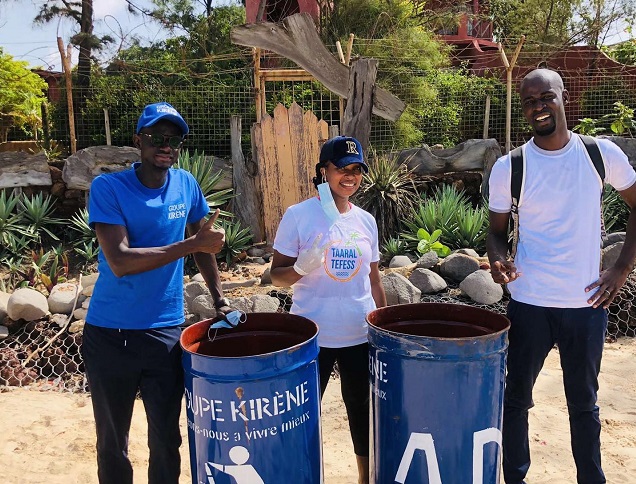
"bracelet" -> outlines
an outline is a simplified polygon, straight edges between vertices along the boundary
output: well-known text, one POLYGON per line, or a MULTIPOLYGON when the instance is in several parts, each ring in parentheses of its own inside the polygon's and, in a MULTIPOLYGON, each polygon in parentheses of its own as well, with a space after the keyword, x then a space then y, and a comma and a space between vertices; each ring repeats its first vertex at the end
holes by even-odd
POLYGON ((226 298, 222 298, 216 301, 215 300, 214 306, 217 310, 218 309, 225 306, 230 306, 229 302, 226 298))

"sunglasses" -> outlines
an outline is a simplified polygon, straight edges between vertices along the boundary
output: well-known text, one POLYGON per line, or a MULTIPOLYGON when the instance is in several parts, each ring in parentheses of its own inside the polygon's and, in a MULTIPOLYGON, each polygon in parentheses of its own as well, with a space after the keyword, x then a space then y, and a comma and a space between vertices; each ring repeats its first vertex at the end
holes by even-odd
POLYGON ((172 136, 160 134, 153 134, 139 133, 140 135, 148 138, 151 146, 156 147, 162 147, 166 145, 175 150, 181 147, 184 141, 183 136, 172 136))

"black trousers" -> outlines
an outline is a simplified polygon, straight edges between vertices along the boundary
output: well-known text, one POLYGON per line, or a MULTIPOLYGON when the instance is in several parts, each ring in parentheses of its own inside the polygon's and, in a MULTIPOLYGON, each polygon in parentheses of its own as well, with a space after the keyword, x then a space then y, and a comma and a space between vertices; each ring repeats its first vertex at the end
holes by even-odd
POLYGON ((346 408, 354 449, 354 453, 358 456, 369 457, 369 393, 368 342, 357 346, 338 348, 331 348, 321 347, 318 358, 320 378, 321 396, 324 394, 336 361, 337 361, 340 375, 341 393, 346 408))
POLYGON ((598 380, 607 324, 607 313, 602 307, 562 308, 539 307, 510 300, 507 312, 511 322, 507 363, 507 374, 504 401, 503 428, 503 463, 504 479, 507 484, 518 484, 523 482, 530 465, 530 455, 528 439, 528 410, 533 407, 532 393, 533 387, 548 354, 554 345, 558 345, 570 423, 571 447, 577 470, 577 483, 582 484, 601 484, 607 482, 601 467, 600 437, 601 425, 597 403, 598 380))
POLYGON ((84 329, 82 352, 91 395, 96 426, 98 474, 100 484, 133 484, 133 471, 128 456, 128 438, 136 394, 140 391, 148 422, 148 435, 149 459, 148 484, 177 484, 179 480, 181 435, 179 425, 184 386, 179 342, 180 328, 174 327, 151 330, 122 330, 105 328, 86 324, 84 329))

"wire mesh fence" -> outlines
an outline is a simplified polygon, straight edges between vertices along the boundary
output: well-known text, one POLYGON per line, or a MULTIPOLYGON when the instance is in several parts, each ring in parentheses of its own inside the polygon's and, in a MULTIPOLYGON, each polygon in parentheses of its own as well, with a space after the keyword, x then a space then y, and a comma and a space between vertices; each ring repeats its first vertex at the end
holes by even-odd
MULTIPOLYGON (((73 87, 78 148, 106 143, 108 130, 113 145, 131 145, 137 118, 145 104, 162 100, 172 103, 184 116, 192 129, 185 149, 198 149, 219 157, 230 158, 229 117, 238 114, 247 128, 256 121, 254 74, 251 52, 239 51, 225 56, 217 69, 207 65, 205 73, 185 74, 182 64, 156 66, 154 71, 145 64, 127 63, 122 67, 94 77, 89 88, 73 87)), ((421 144, 450 146, 471 138, 492 137, 505 145, 506 99, 505 69, 499 64, 497 51, 468 54, 464 51, 450 67, 420 69, 408 60, 427 53, 409 52, 387 47, 386 51, 375 49, 379 64, 377 82, 405 102, 407 109, 396 124, 373 116, 370 139, 372 146, 378 150, 410 148, 421 144)), ((511 140, 513 147, 522 144, 529 136, 529 129, 523 118, 516 92, 519 80, 530 67, 544 65, 559 70, 570 93, 570 103, 565 107, 570 129, 582 118, 599 118, 611 114, 617 101, 632 107, 636 107, 636 66, 621 66, 597 51, 585 50, 552 50, 533 46, 530 51, 521 55, 514 79, 512 94, 511 140)), ((278 102, 288 107, 295 102, 330 124, 340 125, 341 111, 339 98, 317 81, 267 81, 265 85, 266 110, 270 115, 278 102)), ((61 85, 50 110, 50 137, 69 147, 70 137, 64 89, 61 85)), ((266 65, 275 68, 295 67, 288 60, 269 54, 266 65)), ((249 130, 245 130, 243 149, 250 152, 249 130)), ((362 50, 375 41, 357 39, 356 43, 362 50)), ((612 134, 609 121, 604 125, 602 134, 612 134)), ((10 136, 15 139, 27 135, 14 131, 10 136)))
MULTIPOLYGON (((73 392, 85 392, 89 390, 85 375, 81 352, 82 332, 71 333, 66 331, 55 338, 60 328, 56 323, 48 320, 42 320, 27 323, 15 333, 0 342, 0 385, 10 386, 42 388, 73 392)), ((634 304, 636 293, 636 274, 632 273, 627 282, 610 307, 607 341, 612 343, 619 337, 636 337, 636 308, 634 304)), ((451 285, 444 292, 422 295, 420 302, 432 302, 468 305, 485 309, 505 315, 508 301, 507 296, 493 306, 480 304, 463 295, 457 286, 451 285)), ((289 312, 292 304, 292 292, 287 290, 271 289, 267 294, 280 300, 278 312, 289 312)))

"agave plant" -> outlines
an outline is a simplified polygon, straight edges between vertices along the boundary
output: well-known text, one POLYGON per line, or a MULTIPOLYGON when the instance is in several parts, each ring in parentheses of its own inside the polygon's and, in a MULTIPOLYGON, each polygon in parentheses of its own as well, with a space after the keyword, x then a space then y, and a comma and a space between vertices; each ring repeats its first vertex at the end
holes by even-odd
POLYGON ((402 222, 413 210, 417 203, 419 198, 417 186, 412 177, 412 171, 408 169, 407 165, 399 162, 395 156, 387 155, 378 155, 372 152, 369 165, 369 172, 365 174, 359 190, 354 197, 354 202, 376 218, 380 240, 387 240, 397 235, 402 227, 402 222))
MULTIPOLYGON (((199 152, 196 149, 192 155, 186 151, 182 151, 178 160, 177 166, 190 172, 199 184, 209 206, 211 211, 225 204, 234 196, 232 188, 218 190, 214 187, 223 179, 223 172, 219 170, 215 173, 212 159, 205 156, 205 152, 199 152)), ((221 211, 221 216, 229 217, 233 216, 228 212, 221 211)))
POLYGON ((41 192, 30 197, 23 195, 19 200, 19 207, 23 214, 24 218, 31 229, 38 237, 41 241, 41 233, 43 232, 48 235, 51 239, 58 241, 58 236, 52 231, 57 227, 61 226, 65 221, 52 216, 55 210, 55 202, 53 197, 49 195, 45 197, 41 192))
POLYGON ((26 224, 24 213, 18 209, 19 197, 12 192, 10 193, 6 190, 0 190, 0 252, 3 258, 15 256, 18 257, 29 245, 36 237, 34 231, 26 224))
POLYGON ((70 220, 70 228, 77 235, 72 242, 74 247, 84 246, 90 243, 91 244, 97 246, 97 240, 95 232, 89 225, 89 214, 87 208, 82 208, 73 214, 70 220))
POLYGON ((447 244, 454 249, 467 248, 471 248, 479 252, 485 251, 485 246, 488 229, 488 213, 485 206, 481 206, 473 208, 468 205, 464 205, 459 208, 455 218, 456 224, 456 230, 444 239, 447 244))
POLYGON ((408 252, 408 248, 406 243, 398 236, 387 239, 381 248, 381 252, 384 260, 389 261, 394 257, 398 255, 404 255, 408 252))
POLYGON ((605 185, 603 196, 602 213, 605 226, 605 230, 608 232, 626 231, 627 221, 630 212, 629 207, 624 201, 616 190, 609 185, 605 185))
POLYGON ((225 242, 223 247, 217 255, 217 258, 225 258, 226 263, 230 265, 235 258, 249 247, 253 237, 250 227, 241 228, 241 223, 237 220, 233 222, 225 220, 221 220, 219 224, 225 231, 225 242))

